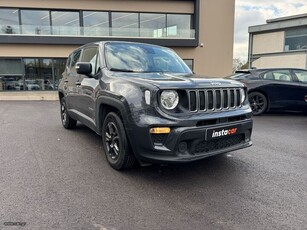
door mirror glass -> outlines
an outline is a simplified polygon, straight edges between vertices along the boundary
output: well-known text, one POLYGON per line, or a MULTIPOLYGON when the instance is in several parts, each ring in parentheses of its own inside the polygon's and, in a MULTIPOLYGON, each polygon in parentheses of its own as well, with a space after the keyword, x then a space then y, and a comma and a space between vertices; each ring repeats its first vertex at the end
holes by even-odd
POLYGON ((91 75, 92 71, 92 67, 91 63, 85 62, 78 62, 76 65, 76 69, 78 74, 80 74, 87 75, 87 76, 91 75))

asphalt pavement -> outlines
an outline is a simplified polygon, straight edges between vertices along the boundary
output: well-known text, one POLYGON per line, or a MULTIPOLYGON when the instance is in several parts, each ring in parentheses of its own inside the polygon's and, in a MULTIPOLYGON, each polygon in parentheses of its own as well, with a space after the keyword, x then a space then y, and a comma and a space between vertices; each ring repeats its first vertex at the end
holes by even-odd
POLYGON ((62 129, 58 102, 9 102, 0 101, 0 229, 97 229, 101 230, 126 229, 240 229, 307 229, 307 116, 300 114, 267 114, 254 118, 253 147, 205 159, 194 163, 166 166, 137 167, 131 170, 120 172, 114 170, 108 165, 102 149, 101 138, 89 129, 79 123, 74 131, 62 129), (23 226, 9 226, 18 224, 23 226))

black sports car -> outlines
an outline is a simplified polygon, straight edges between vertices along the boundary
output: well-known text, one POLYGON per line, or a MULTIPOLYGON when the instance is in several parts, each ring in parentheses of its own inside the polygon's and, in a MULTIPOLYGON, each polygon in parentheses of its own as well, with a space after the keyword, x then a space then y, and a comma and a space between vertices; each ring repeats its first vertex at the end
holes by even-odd
POLYGON ((259 115, 267 111, 277 109, 284 110, 307 111, 307 69, 281 68, 275 68, 273 69, 253 69, 236 71, 234 75, 227 77, 245 83, 248 88, 249 101, 254 115, 259 115))

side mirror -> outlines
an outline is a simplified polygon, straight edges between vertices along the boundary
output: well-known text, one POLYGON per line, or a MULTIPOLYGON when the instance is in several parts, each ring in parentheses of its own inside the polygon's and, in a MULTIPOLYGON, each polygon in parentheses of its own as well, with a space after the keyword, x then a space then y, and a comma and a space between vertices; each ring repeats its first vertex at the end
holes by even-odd
POLYGON ((85 62, 78 62, 76 65, 76 71, 78 74, 89 75, 92 73, 92 67, 91 63, 85 62))

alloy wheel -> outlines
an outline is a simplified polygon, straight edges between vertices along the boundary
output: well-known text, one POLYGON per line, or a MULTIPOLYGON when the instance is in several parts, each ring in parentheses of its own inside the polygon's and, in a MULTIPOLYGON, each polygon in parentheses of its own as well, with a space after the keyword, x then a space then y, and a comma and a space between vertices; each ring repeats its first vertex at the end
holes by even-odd
POLYGON ((67 120, 67 116, 65 103, 63 101, 61 107, 62 120, 63 124, 66 124, 67 120))
POLYGON ((267 104, 267 102, 265 96, 260 93, 254 93, 256 94, 251 93, 253 94, 249 95, 249 99, 250 105, 252 109, 254 115, 259 115, 265 111, 267 104))
POLYGON ((114 122, 110 121, 107 125, 105 134, 105 138, 106 142, 107 152, 111 159, 114 160, 114 161, 118 159, 120 152, 120 138, 117 126, 116 125, 114 122))

